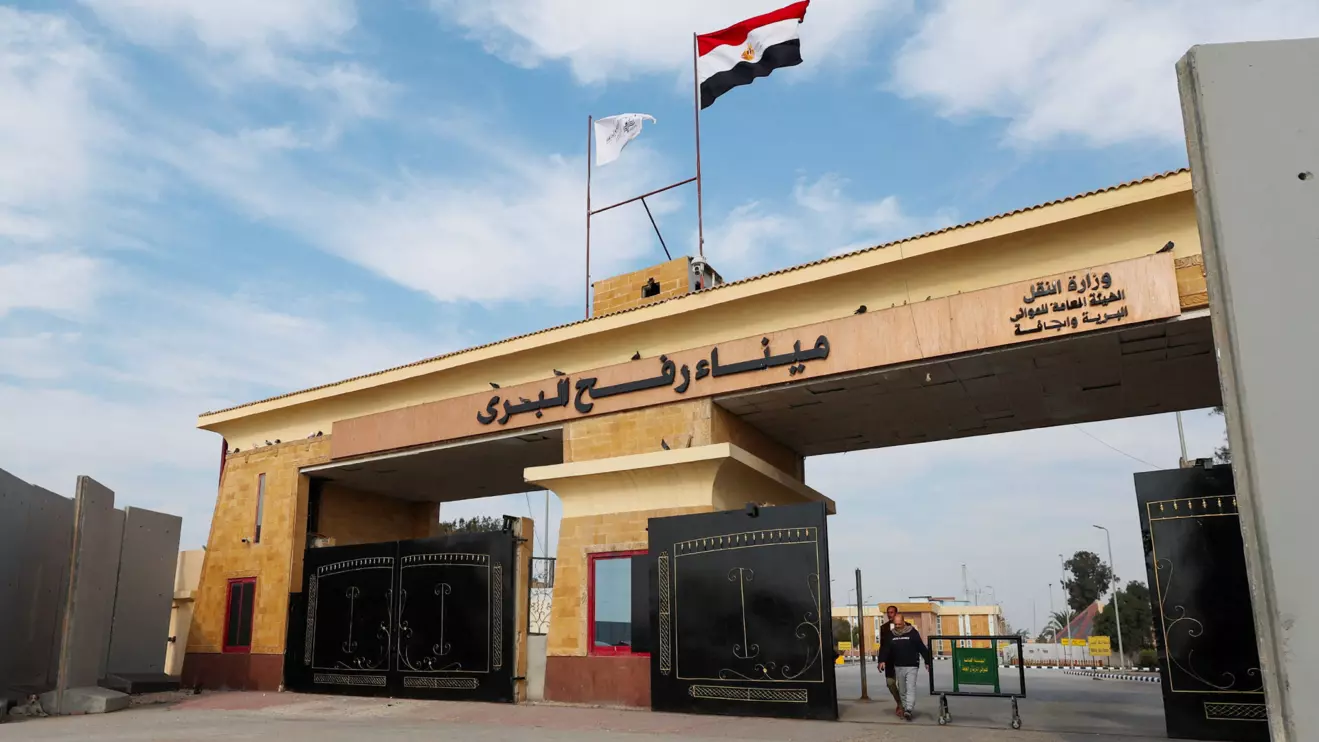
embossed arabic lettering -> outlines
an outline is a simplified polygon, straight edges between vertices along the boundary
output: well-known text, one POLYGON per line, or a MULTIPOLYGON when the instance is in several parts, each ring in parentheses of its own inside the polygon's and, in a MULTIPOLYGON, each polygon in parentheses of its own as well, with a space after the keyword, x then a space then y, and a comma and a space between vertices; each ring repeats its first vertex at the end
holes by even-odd
POLYGON ((694 372, 686 363, 680 366, 666 355, 659 356, 660 368, 657 375, 601 387, 597 376, 578 378, 574 384, 567 375, 558 379, 556 395, 549 397, 541 390, 535 400, 520 396, 516 403, 497 394, 491 397, 483 410, 476 412, 476 419, 481 425, 506 424, 515 416, 532 412, 539 419, 546 409, 568 406, 571 401, 574 410, 580 414, 588 414, 594 409, 594 400, 670 386, 676 394, 686 394, 693 383, 709 377, 721 377, 788 366, 789 377, 806 373, 806 362, 827 359, 831 350, 828 338, 822 334, 809 349, 803 349, 801 341, 795 341, 790 352, 775 355, 771 351, 769 338, 761 338, 761 356, 721 365, 718 347, 711 349, 709 358, 697 360, 694 372))
POLYGON ((1130 314, 1125 289, 1115 288, 1112 274, 1105 272, 1070 276, 1065 285, 1062 280, 1040 281, 1029 286, 1022 299, 1023 305, 1007 320, 1013 324, 1015 336, 1079 329, 1084 325, 1101 325, 1126 319, 1130 314), (1119 305, 1112 311, 1106 311, 1111 304, 1119 305), (1047 301, 1042 299, 1055 296, 1059 298, 1047 301), (1050 319, 1040 319, 1051 314, 1050 319))

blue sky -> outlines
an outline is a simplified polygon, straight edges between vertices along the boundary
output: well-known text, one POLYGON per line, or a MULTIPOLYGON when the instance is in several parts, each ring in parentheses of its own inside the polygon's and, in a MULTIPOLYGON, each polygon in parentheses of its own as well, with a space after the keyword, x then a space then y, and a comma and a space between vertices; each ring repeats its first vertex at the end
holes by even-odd
MULTIPOLYGON (((635 111, 658 118, 616 163, 596 172, 599 203, 687 177, 692 173, 690 37, 773 8, 773 1, 623 3, 592 0, 405 0, 367 3, 350 0, 85 0, 0 3, 0 467, 67 495, 77 474, 92 474, 118 491, 120 502, 184 514, 184 546, 203 543, 214 498, 218 441, 193 429, 197 413, 577 319, 581 313, 585 117, 635 111)), ((702 118, 707 255, 729 280, 1183 166, 1185 157, 1172 63, 1193 43, 1319 34, 1319 8, 1310 2, 903 0, 815 0, 802 30, 804 64, 722 97, 702 118)), ((1056 452, 1054 478, 1068 487, 1025 494, 999 440, 985 439, 811 460, 810 482, 859 515, 834 529, 834 572, 909 560, 904 576, 876 579, 875 597, 958 590, 962 561, 1007 604, 1015 624, 1028 625, 1031 598, 1044 605, 1050 554, 1102 544, 1085 519, 1102 512, 1114 523, 1119 573, 1142 578, 1129 475, 1144 465, 1075 430, 1020 434, 1056 452), (962 543, 929 532, 932 507, 981 508, 978 536, 962 543)), ((663 256, 640 210, 621 208, 597 220, 593 253, 597 278, 657 262, 663 256)), ((1159 466, 1176 464, 1176 437, 1170 417, 1086 426, 1106 443, 1159 466)), ((655 213, 674 252, 694 252, 695 194, 686 188, 654 200, 655 213)), ((1193 454, 1206 455, 1222 437, 1220 421, 1198 413, 1188 418, 1193 454)), ((526 510, 523 498, 451 506, 455 512, 526 510)))

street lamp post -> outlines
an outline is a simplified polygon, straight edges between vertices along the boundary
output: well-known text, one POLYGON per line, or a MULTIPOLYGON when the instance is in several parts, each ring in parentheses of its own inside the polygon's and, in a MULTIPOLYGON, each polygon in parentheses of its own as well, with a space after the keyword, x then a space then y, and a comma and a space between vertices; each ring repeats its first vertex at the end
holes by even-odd
POLYGON ((1115 616, 1115 620, 1117 628, 1120 660, 1125 664, 1126 659, 1124 650, 1120 619, 1120 611, 1118 589, 1118 580, 1115 569, 1111 547, 1111 535, 1109 531, 1106 527, 1098 525, 1094 525, 1094 527, 1103 531, 1106 537, 1110 566, 1113 572, 1112 578, 1113 588, 1113 597, 1115 616))
POLYGON ((1068 619, 1067 624, 1068 644, 1063 651, 1069 665, 1070 665, 1070 652, 1068 648, 1071 644, 1072 640, 1071 619, 1071 614, 1068 608, 1065 580, 1066 571, 1065 564, 1065 559, 1062 554, 1059 554, 1060 562, 1060 568, 1063 579, 1060 582, 1060 588, 1063 592, 1062 596, 1064 601, 1064 612, 1068 619))
MULTIPOLYGON (((1054 613, 1054 606, 1052 590, 1052 584, 1051 582, 1047 585, 1049 594, 1050 616, 1052 617, 1054 613)), ((1058 634, 1057 627, 1055 627, 1051 633, 1053 642, 1057 642, 1058 634)))

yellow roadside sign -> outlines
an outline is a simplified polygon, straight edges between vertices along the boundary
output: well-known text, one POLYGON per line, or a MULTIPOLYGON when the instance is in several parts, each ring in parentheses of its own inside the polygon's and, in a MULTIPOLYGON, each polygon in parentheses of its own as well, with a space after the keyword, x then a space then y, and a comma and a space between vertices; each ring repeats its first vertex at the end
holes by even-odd
POLYGON ((1106 636, 1090 636, 1088 642, 1088 646, 1090 654, 1097 657, 1108 657, 1112 654, 1110 637, 1106 636))
POLYGON ((1061 638, 1060 643, 1065 646, 1071 646, 1082 647, 1087 646, 1087 640, 1083 638, 1075 638, 1071 639, 1067 638, 1061 638))
POLYGON ((838 649, 841 651, 846 651, 852 649, 852 642, 838 642, 838 649))

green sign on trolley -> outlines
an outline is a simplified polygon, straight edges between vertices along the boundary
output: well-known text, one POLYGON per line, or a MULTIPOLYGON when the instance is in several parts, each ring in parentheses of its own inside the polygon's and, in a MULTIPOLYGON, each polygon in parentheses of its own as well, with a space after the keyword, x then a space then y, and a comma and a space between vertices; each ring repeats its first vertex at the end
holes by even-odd
POLYGON ((961 685, 993 686, 995 694, 1000 693, 999 662, 996 652, 989 648, 962 648, 954 644, 952 661, 954 666, 953 691, 958 693, 961 685))

